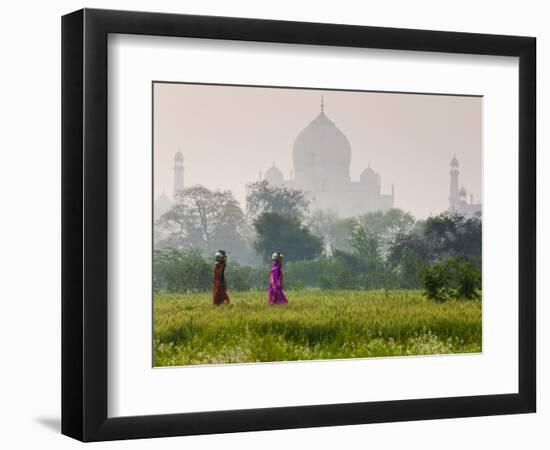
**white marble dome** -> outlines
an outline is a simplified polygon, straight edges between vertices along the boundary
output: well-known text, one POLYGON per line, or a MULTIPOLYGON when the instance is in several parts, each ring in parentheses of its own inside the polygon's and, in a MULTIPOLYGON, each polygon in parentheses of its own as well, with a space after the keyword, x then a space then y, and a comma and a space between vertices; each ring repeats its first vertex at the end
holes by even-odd
POLYGON ((347 138, 325 114, 322 108, 318 116, 304 129, 299 134, 294 142, 293 151, 293 159, 296 170, 313 166, 330 167, 349 167, 351 160, 351 147, 347 138))

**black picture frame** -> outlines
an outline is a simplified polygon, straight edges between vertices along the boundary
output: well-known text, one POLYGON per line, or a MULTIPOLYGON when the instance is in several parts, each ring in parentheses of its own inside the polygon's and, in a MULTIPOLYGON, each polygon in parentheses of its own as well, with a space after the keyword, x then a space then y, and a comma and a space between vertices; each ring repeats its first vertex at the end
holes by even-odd
POLYGON ((62 17, 62 433, 83 441, 92 441, 356 424, 536 412, 536 67, 536 38, 527 37, 449 32, 235 18, 84 9, 62 17), (107 367, 107 253, 107 151, 107 37, 111 33, 319 45, 519 57, 519 292, 519 384, 517 393, 461 397, 286 407, 108 418, 107 413, 108 386, 107 367))

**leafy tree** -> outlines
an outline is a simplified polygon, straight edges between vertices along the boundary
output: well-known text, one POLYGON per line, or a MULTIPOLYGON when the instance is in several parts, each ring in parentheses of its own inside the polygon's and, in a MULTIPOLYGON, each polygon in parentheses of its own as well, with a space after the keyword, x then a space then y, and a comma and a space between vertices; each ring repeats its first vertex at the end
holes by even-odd
POLYGON ((265 180, 247 184, 247 194, 246 198, 247 206, 247 212, 250 216, 255 217, 265 213, 276 213, 281 215, 297 217, 302 217, 308 212, 309 208, 310 202, 305 191, 295 189, 282 186, 274 186, 265 180))
POLYGON ((437 216, 428 218, 425 223, 424 230, 424 238, 427 244, 429 244, 430 258, 433 261, 459 255, 465 256, 479 268, 481 264, 481 247, 482 229, 481 220, 477 217, 468 218, 459 214, 446 212, 437 216))
POLYGON ((411 230, 415 222, 414 217, 409 213, 397 208, 391 208, 390 210, 384 211, 369 212, 359 217, 359 221, 364 228, 368 228, 372 233, 376 233, 382 240, 390 240, 399 233, 404 233, 411 230))
POLYGON ((381 240, 379 236, 363 226, 357 221, 349 236, 349 242, 352 249, 351 255, 344 252, 336 252, 335 256, 341 260, 346 261, 351 271, 355 271, 357 275, 355 283, 364 288, 377 288, 388 287, 391 283, 391 273, 387 270, 385 262, 382 255, 381 246, 381 240))
POLYGON ((245 226, 244 215, 238 202, 230 191, 212 191, 199 184, 185 189, 177 195, 175 205, 161 217, 157 224, 164 236, 157 246, 158 248, 169 247, 182 249, 189 248, 198 248, 204 251, 211 252, 219 248, 223 248, 239 259, 247 258, 247 246, 242 236, 242 230, 245 226))
POLYGON ((323 255, 331 257, 333 250, 332 233, 335 225, 338 220, 338 217, 336 212, 332 210, 317 210, 307 217, 306 222, 312 233, 323 240, 323 255))
POLYGON ((428 263, 430 253, 429 246, 424 239, 423 222, 417 222, 412 230, 398 233, 389 244, 386 259, 389 269, 393 271, 399 280, 399 286, 403 288, 417 288, 421 286, 421 281, 419 277, 419 270, 423 265, 428 263))
POLYGON ((352 218, 339 218, 336 211, 330 210, 315 210, 311 215, 306 218, 306 222, 312 233, 323 240, 323 252, 325 256, 329 257, 333 255, 336 250, 351 251, 349 243, 349 236, 357 222, 352 218))
POLYGON ((399 270, 394 272, 397 280, 397 286, 401 288, 412 289, 417 289, 421 287, 421 281, 419 276, 419 272, 422 266, 423 261, 419 257, 418 255, 406 248, 402 254, 402 258, 399 265, 399 270))
POLYGON ((361 256, 367 260, 372 261, 381 261, 380 248, 380 239, 377 234, 365 228, 358 223, 351 231, 349 239, 350 245, 356 254, 361 256))
POLYGON ((430 266, 435 263, 444 261, 450 258, 456 258, 467 261, 476 269, 481 269, 481 251, 482 225, 479 217, 467 218, 461 215, 446 212, 419 222, 408 231, 398 232, 389 244, 386 261, 400 279, 401 287, 409 288, 418 287, 420 281, 420 268, 425 265, 430 266))
POLYGON ((426 261, 430 254, 430 246, 425 240, 424 229, 425 221, 417 221, 413 228, 407 231, 397 233, 393 238, 389 245, 387 257, 387 261, 392 265, 398 265, 404 256, 405 252, 409 252, 417 255, 421 261, 426 261))
POLYGON ((269 212, 270 213, 263 213, 254 220, 253 225, 256 232, 256 239, 254 243, 254 247, 259 255, 265 260, 269 261, 273 252, 279 250, 283 251, 286 261, 297 261, 310 259, 314 259, 321 255, 323 247, 321 239, 311 234, 310 230, 306 226, 302 225, 298 218, 269 212))
POLYGON ((350 244, 349 237, 353 229, 356 225, 356 220, 353 218, 338 218, 330 227, 328 236, 332 253, 339 251, 344 251, 348 252, 352 251, 350 244))

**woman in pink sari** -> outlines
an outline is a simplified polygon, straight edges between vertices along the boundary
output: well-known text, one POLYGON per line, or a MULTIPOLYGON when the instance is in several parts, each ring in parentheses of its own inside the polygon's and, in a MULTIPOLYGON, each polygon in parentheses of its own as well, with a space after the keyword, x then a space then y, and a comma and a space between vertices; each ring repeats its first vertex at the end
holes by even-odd
POLYGON ((283 288, 283 281, 282 264, 283 256, 281 252, 275 252, 272 256, 272 261, 273 261, 271 270, 270 275, 269 287, 268 292, 268 305, 283 304, 288 304, 288 301, 284 293, 283 288))

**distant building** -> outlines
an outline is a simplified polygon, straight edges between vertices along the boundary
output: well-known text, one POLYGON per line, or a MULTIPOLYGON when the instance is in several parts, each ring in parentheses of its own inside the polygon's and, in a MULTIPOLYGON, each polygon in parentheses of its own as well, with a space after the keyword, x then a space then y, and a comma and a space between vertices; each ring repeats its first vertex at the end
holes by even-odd
POLYGON ((174 160, 174 168, 173 166, 174 174, 174 199, 178 193, 184 189, 184 169, 183 160, 184 162, 183 156, 179 148, 175 155, 174 160))
POLYGON ((351 146, 347 138, 327 116, 324 111, 324 102, 321 98, 321 111, 313 121, 297 135, 293 147, 293 156, 294 170, 291 174, 290 179, 285 180, 281 171, 274 165, 266 171, 264 179, 274 186, 283 186, 303 190, 310 194, 312 202, 312 209, 330 209, 345 217, 353 216, 375 211, 384 211, 393 207, 394 201, 394 190, 393 186, 390 194, 382 194, 381 189, 381 177, 369 166, 362 173, 358 181, 352 181, 350 176, 351 146))
MULTIPOLYGON (((174 163, 173 167, 174 175, 173 198, 175 198, 178 193, 184 189, 184 158, 179 148, 174 157, 174 163)), ((166 195, 164 191, 154 201, 153 212, 154 220, 157 220, 173 206, 173 199, 166 195)))
POLYGON ((459 163, 456 157, 454 155, 450 164, 450 184, 449 207, 449 212, 461 214, 467 217, 472 217, 477 214, 481 214, 482 208, 481 203, 473 203, 473 195, 470 195, 470 202, 467 201, 467 190, 463 187, 459 188, 459 163))
POLYGON ((172 204, 172 200, 163 192, 154 202, 154 217, 156 221, 158 219, 171 208, 172 204))

